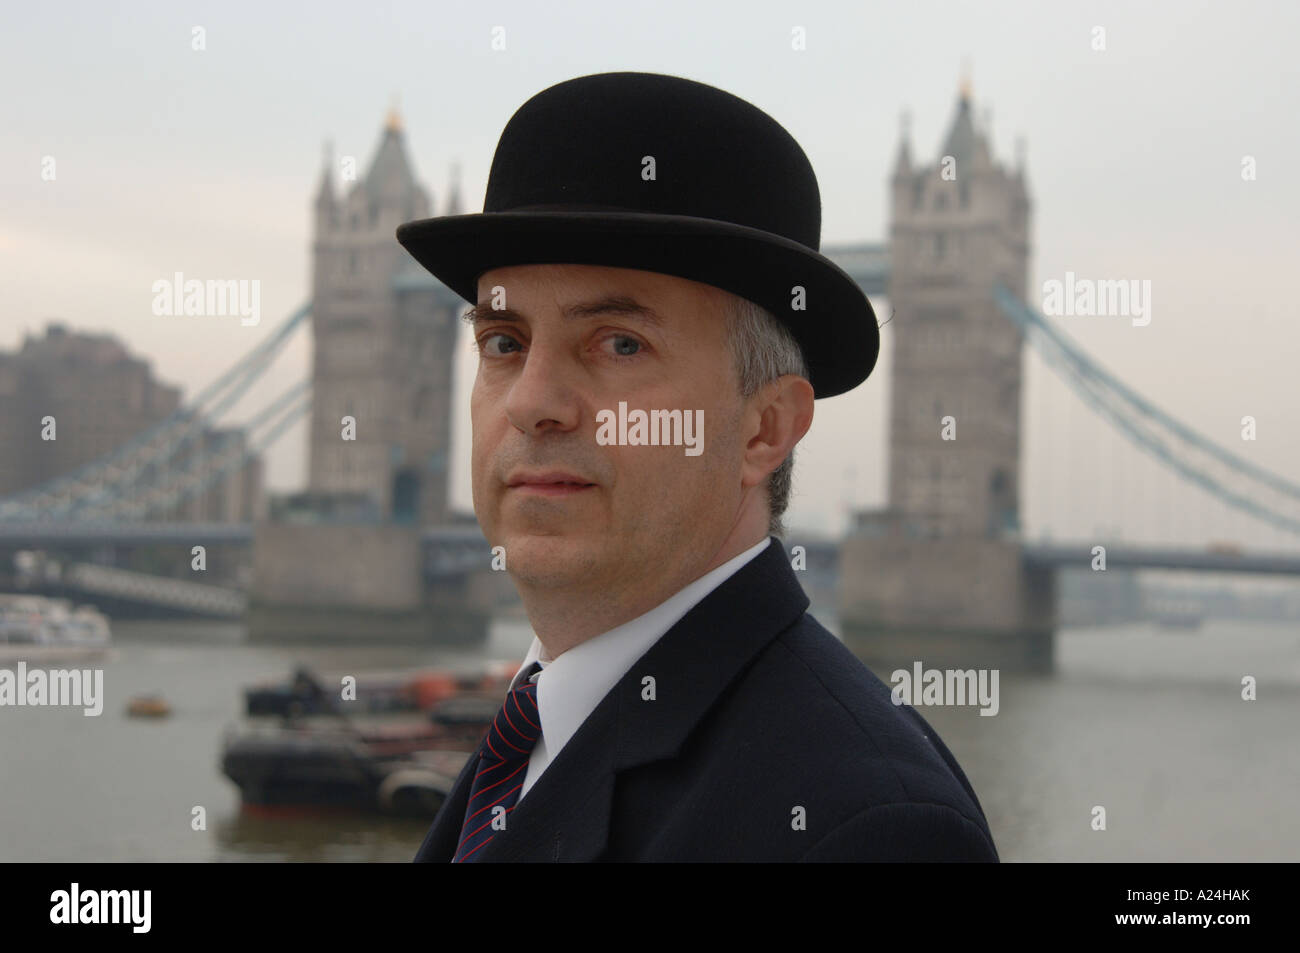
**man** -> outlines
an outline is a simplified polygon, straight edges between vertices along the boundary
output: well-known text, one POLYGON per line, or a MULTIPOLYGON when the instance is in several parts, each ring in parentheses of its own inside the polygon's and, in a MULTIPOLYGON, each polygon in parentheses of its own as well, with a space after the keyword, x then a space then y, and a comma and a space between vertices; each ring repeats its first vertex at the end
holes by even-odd
POLYGON ((490 731, 461 774, 416 856, 416 861, 998 860, 979 802, 951 753, 912 707, 894 705, 889 690, 807 612, 808 603, 780 542, 794 447, 811 426, 814 399, 844 393, 869 376, 880 348, 874 312, 856 283, 820 254, 820 198, 813 170, 796 141, 768 115, 726 92, 679 77, 611 72, 567 81, 533 96, 509 121, 494 156, 483 213, 407 223, 396 236, 420 263, 468 301, 480 361, 472 398, 474 507, 489 544, 502 547, 536 637, 490 731))

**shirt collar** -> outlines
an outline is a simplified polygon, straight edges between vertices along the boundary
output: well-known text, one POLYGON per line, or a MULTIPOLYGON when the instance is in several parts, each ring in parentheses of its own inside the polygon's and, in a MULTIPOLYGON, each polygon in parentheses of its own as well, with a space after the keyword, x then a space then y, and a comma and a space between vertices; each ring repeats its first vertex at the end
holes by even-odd
POLYGON ((537 660, 543 669, 532 678, 538 687, 536 698, 547 751, 553 759, 604 697, 640 657, 696 604, 773 542, 771 536, 766 538, 692 582, 658 606, 638 617, 579 644, 552 660, 535 635, 520 670, 537 660))

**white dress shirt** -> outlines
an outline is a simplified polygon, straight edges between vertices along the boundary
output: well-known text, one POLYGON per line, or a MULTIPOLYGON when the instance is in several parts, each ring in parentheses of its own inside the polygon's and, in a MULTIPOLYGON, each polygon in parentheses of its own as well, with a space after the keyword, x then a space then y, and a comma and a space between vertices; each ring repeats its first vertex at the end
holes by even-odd
POLYGON ((771 541, 766 535, 763 540, 684 587, 664 602, 640 616, 577 645, 552 660, 535 635, 520 670, 537 660, 543 668, 531 678, 537 685, 536 699, 543 731, 532 752, 519 797, 525 794, 608 692, 642 655, 695 605, 767 547, 771 541))

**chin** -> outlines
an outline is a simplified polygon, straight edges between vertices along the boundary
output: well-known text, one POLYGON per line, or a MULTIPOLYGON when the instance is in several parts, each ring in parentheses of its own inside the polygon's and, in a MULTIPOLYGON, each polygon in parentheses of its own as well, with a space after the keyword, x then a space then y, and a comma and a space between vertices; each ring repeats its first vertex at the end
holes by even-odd
POLYGON ((599 561, 596 546, 591 537, 566 533, 542 532, 531 530, 508 531, 504 534, 506 553, 506 566, 512 577, 524 582, 560 584, 570 579, 588 576, 599 561))

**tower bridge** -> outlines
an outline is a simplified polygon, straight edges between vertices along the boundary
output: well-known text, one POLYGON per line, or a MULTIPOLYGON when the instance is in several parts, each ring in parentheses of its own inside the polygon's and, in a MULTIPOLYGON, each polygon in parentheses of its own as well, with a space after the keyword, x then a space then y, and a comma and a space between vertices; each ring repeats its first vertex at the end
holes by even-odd
MULTIPOLYGON (((413 174, 400 118, 391 114, 365 175, 340 193, 328 155, 315 197, 311 298, 187 406, 97 461, 0 501, 0 561, 32 549, 64 557, 71 579, 113 594, 203 614, 245 616, 254 639, 481 640, 493 608, 514 595, 505 573, 491 570, 491 550, 472 517, 448 506, 453 361, 463 301, 416 264, 392 237, 398 224, 434 214, 432 199, 413 174), (177 522, 165 514, 246 463, 302 415, 310 415, 310 457, 307 490, 275 503, 270 518, 251 524, 177 522), (294 330, 309 326, 315 343, 312 373, 247 422, 245 440, 224 442, 213 455, 184 452, 197 432, 261 376, 294 330), (175 573, 148 581, 129 574, 130 553, 145 546, 175 554, 175 573), (195 545, 223 552, 209 589, 186 571, 195 545)), ((815 611, 832 609, 845 643, 869 662, 1043 669, 1052 666, 1059 570, 1090 565, 1099 543, 1027 543, 1022 532, 1024 345, 1030 342, 1084 403, 1176 477, 1247 518, 1300 534, 1300 487, 1198 434, 1097 364, 1028 303, 1031 203, 1023 158, 1013 167, 998 161, 963 92, 937 156, 921 163, 904 133, 890 181, 888 242, 829 245, 822 250, 872 295, 890 299, 892 353, 886 504, 854 515, 843 541, 805 540, 815 611)), ((1110 566, 1297 575, 1300 555, 1152 546, 1101 538, 1110 566)), ((459 185, 453 182, 442 214, 460 213, 459 185)))

